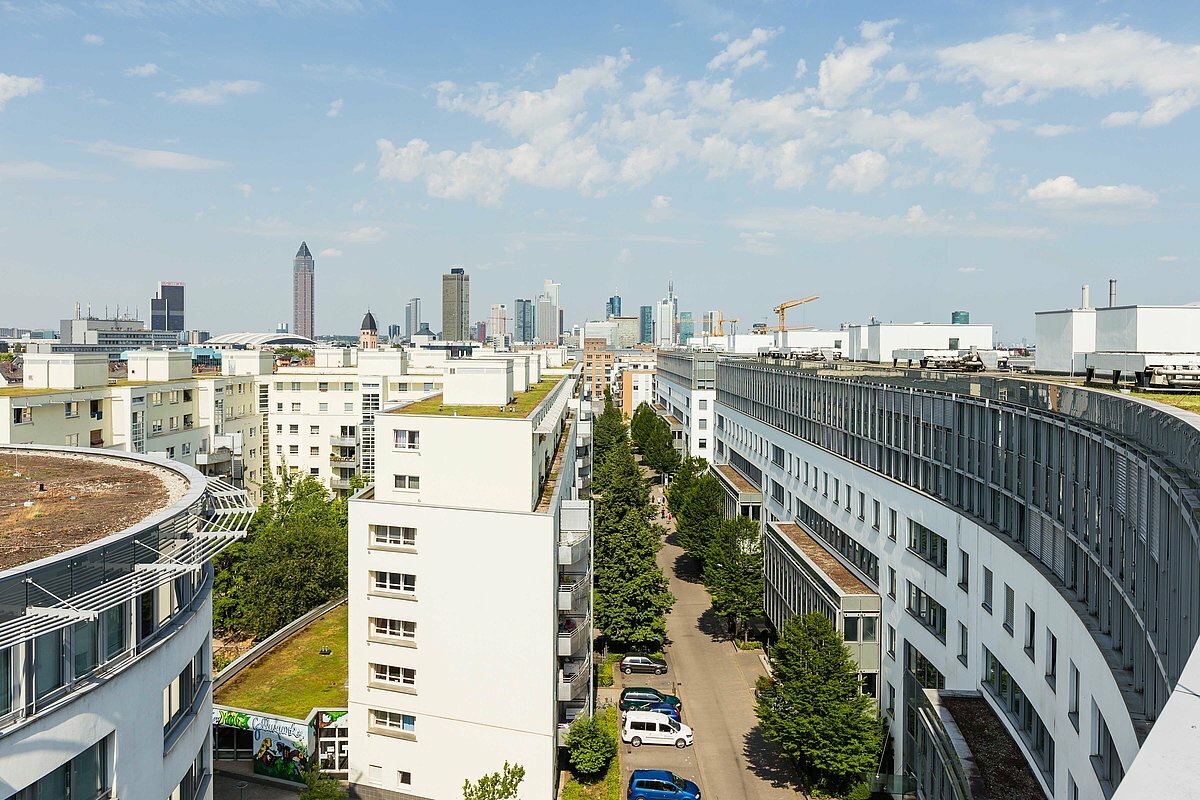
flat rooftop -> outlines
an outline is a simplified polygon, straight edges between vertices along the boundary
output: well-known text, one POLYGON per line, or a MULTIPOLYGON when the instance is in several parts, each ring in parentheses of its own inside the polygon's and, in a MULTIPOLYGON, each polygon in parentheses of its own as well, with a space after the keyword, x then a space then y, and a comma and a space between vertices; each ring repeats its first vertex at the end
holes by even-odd
POLYGON ((315 708, 345 708, 348 703, 348 604, 342 602, 260 656, 214 692, 214 703, 231 707, 302 720, 315 708), (330 647, 331 655, 319 655, 323 646, 330 647))
POLYGON ((742 493, 760 493, 760 490, 752 484, 731 466, 727 464, 715 464, 711 466, 726 482, 742 493))
POLYGON ((54 555, 126 529, 184 497, 188 481, 171 470, 131 460, 83 454, 60 454, 0 448, 0 569, 7 569, 54 555))
POLYGON ((1011 800, 1042 800, 1045 796, 1027 761, 1004 725, 993 712, 991 707, 982 696, 954 696, 939 694, 938 702, 948 710, 971 752, 976 766, 981 774, 989 798, 1011 800))
POLYGON ((513 412, 501 411, 499 405, 443 405, 441 393, 391 410, 387 413, 400 414, 413 414, 438 416, 527 418, 546 397, 566 376, 551 376, 531 385, 527 391, 515 394, 514 401, 506 406, 515 408, 513 412))
POLYGON ((800 526, 795 524, 777 522, 772 524, 815 564, 843 593, 850 595, 877 594, 851 572, 800 526))

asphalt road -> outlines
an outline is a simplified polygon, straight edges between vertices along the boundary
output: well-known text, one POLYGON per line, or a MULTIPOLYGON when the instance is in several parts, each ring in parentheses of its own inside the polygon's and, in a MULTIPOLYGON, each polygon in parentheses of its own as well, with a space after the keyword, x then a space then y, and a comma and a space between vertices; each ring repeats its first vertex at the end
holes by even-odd
POLYGON ((636 749, 622 743, 623 787, 627 787, 632 769, 668 769, 699 784, 704 800, 793 800, 803 796, 794 783, 794 773, 770 745, 757 736, 753 692, 756 678, 765 673, 756 651, 738 651, 723 637, 723 622, 713 617, 707 592, 697 579, 692 561, 669 538, 657 557, 677 601, 667 620, 669 645, 666 650, 669 672, 663 676, 643 675, 617 676, 617 686, 649 686, 677 694, 683 702, 682 720, 695 730, 695 745, 682 750, 669 746, 644 745, 636 749))

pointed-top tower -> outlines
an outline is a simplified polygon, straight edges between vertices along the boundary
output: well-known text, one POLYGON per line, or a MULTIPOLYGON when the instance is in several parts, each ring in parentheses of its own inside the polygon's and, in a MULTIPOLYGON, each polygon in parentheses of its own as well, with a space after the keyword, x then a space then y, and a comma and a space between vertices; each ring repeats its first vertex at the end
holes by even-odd
POLYGON ((367 310, 360 327, 359 349, 363 350, 371 350, 378 349, 378 330, 376 321, 370 310, 367 310))
POLYGON ((293 271, 293 333, 310 339, 314 338, 314 279, 315 263, 306 242, 302 242, 294 258, 293 271))

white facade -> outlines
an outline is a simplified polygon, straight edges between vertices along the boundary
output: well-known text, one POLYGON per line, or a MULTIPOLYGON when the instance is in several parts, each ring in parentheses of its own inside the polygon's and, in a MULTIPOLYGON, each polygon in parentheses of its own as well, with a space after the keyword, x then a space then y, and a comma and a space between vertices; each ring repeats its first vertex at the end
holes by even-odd
POLYGON ((618 325, 612 321, 589 321, 584 324, 582 334, 583 340, 592 339, 603 339, 608 347, 613 348, 617 346, 618 330, 618 325))
MULTIPOLYGON (((155 466, 175 477, 177 501, 116 534, 40 560, 0 572, 0 592, 28 598, 21 614, 0 620, 0 638, 9 646, 0 653, 0 669, 8 687, 0 695, 0 796, 62 797, 69 772, 73 797, 117 797, 127 800, 212 797, 211 720, 211 555, 241 536, 245 525, 208 541, 175 539, 186 531, 207 530, 207 523, 192 515, 207 511, 206 481, 196 470, 143 457, 109 454, 106 458, 155 466), (99 580, 96 571, 76 567, 87 557, 119 564, 118 552, 138 563, 132 568, 112 569, 99 580), (153 537, 170 557, 132 546, 131 539, 153 537), (29 586, 54 586, 63 595, 61 600, 29 586), (43 667, 41 659, 51 653, 60 660, 55 667, 43 667)), ((246 504, 241 519, 246 523, 254 509, 246 504)), ((34 448, 24 452, 43 453, 66 448, 34 448)))
POLYGON ((925 350, 952 350, 991 349, 993 345, 993 330, 990 324, 957 324, 912 323, 906 324, 875 323, 867 325, 850 325, 848 339, 850 359, 875 363, 884 363, 893 361, 893 352, 898 349, 925 350))
POLYGON ((808 350, 818 349, 835 351, 844 356, 849 352, 849 330, 814 330, 791 330, 778 333, 776 339, 778 346, 791 349, 808 350))
POLYGON ((729 334, 721 336, 707 335, 689 337, 687 342, 688 348, 735 354, 757 354, 760 349, 769 349, 776 346, 776 336, 772 334, 762 334, 744 333, 742 334, 729 334))
POLYGON ((1096 309, 1096 352, 1185 353, 1200 353, 1200 306, 1156 306, 1136 305, 1096 309))
POLYGON ((716 356, 709 354, 693 354, 685 352, 663 352, 659 354, 655 378, 655 403, 662 407, 659 412, 671 426, 677 446, 684 453, 712 461, 715 443, 715 406, 716 402, 715 379, 716 356))
POLYGON ((590 703, 590 567, 591 539, 590 502, 578 500, 578 460, 587 461, 589 444, 567 415, 578 378, 574 376, 557 384, 528 417, 387 413, 379 415, 376 485, 350 503, 350 781, 392 797, 448 798, 459 796, 463 782, 499 770, 506 760, 526 767, 522 796, 553 798, 558 784, 557 758, 561 728, 590 703), (384 667, 408 671, 409 684, 379 680, 384 667))
POLYGON ((1035 313, 1036 368, 1038 372, 1069 374, 1081 373, 1084 369, 1086 356, 1096 351, 1097 322, 1097 309, 1082 308, 1035 313))

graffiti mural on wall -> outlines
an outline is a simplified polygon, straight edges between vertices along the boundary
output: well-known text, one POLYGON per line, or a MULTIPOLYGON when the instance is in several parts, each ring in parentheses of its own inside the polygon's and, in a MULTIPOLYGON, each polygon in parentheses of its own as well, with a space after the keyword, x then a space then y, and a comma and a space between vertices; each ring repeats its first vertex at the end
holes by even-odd
POLYGON ((309 766, 310 743, 309 726, 304 722, 283 718, 267 716, 213 706, 213 724, 252 731, 255 751, 253 767, 254 773, 275 778, 303 783, 303 773, 309 766))

